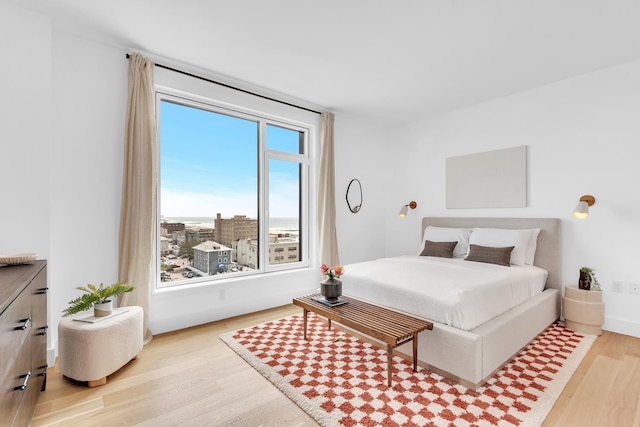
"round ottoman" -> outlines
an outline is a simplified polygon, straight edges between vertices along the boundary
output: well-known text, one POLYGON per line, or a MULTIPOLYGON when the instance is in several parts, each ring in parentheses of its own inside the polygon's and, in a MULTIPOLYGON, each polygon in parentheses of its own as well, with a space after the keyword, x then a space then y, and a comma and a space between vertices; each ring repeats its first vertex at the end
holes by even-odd
POLYGON ((134 358, 141 350, 143 346, 143 309, 137 306, 115 308, 110 316, 103 318, 95 318, 90 316, 71 318, 62 318, 58 326, 59 361, 59 368, 62 374, 69 378, 79 381, 86 381, 90 387, 106 384, 106 377, 116 371, 134 358))

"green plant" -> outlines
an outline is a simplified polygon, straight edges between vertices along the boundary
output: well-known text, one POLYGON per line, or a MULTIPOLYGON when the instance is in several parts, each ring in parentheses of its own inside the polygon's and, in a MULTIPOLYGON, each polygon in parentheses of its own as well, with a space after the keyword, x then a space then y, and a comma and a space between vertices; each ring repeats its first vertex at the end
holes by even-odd
POLYGON ((584 266, 580 268, 580 272, 585 274, 585 275, 590 286, 589 289, 597 291, 602 289, 601 288, 597 278, 595 274, 595 269, 588 267, 584 266))
POLYGON ((77 298, 69 302, 70 306, 63 311, 63 316, 67 316, 88 310, 96 304, 107 302, 110 297, 117 296, 134 290, 134 287, 120 282, 118 282, 106 287, 101 283, 99 287, 89 283, 86 287, 77 287, 76 289, 84 292, 84 294, 77 298))

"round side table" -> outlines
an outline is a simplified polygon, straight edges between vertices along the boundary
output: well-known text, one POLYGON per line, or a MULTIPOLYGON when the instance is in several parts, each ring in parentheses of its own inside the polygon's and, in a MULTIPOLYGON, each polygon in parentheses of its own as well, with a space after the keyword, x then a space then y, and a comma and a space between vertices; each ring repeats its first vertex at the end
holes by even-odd
POLYGON ((602 301, 602 291, 586 290, 580 289, 575 285, 569 285, 565 287, 565 296, 563 299, 563 313, 566 327, 577 332, 595 335, 601 335, 604 321, 604 304, 602 301))

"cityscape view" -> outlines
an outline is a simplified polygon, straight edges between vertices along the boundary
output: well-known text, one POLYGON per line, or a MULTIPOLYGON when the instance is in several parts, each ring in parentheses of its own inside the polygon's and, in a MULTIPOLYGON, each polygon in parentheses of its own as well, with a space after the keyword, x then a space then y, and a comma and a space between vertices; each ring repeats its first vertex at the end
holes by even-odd
POLYGON ((305 133, 299 130, 203 104, 165 95, 161 100, 159 109, 160 165, 160 198, 159 275, 164 286, 192 281, 211 276, 242 274, 272 266, 301 261, 300 238, 300 219, 304 162, 305 133), (268 233, 260 233, 258 221, 260 214, 267 218, 268 233), (266 183, 264 200, 258 197, 260 182, 266 183))
MULTIPOLYGON (((231 274, 255 270, 259 267, 258 260, 258 220, 242 215, 235 215, 230 218, 223 218, 220 214, 216 217, 162 217, 160 227, 160 277, 162 282, 170 282, 223 274, 231 274)), ((270 218, 269 236, 268 263, 273 265, 300 261, 299 240, 299 227, 297 218, 270 218)))

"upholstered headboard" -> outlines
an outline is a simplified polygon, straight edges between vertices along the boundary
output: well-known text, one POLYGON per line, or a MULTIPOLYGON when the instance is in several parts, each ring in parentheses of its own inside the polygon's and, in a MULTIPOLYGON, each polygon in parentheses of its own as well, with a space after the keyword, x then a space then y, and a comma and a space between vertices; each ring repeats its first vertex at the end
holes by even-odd
POLYGON ((422 221, 422 235, 424 235, 424 229, 428 226, 464 228, 471 228, 475 227, 492 228, 522 229, 541 228, 538 238, 534 265, 544 268, 549 274, 546 285, 547 288, 561 289, 561 220, 557 218, 500 218, 466 217, 424 217, 422 221))

